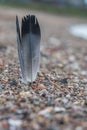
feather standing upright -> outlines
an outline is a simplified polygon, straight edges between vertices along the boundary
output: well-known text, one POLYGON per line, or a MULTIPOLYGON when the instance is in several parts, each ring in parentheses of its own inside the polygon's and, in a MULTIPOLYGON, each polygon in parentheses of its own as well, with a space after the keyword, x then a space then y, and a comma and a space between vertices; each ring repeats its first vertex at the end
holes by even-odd
POLYGON ((20 30, 18 18, 16 15, 16 22, 17 36, 18 52, 18 53, 20 64, 21 69, 22 77, 23 82, 31 82, 35 81, 39 67, 40 50, 40 46, 41 34, 40 27, 37 19, 34 15, 29 15, 27 16, 22 19, 21 28, 21 33, 20 35, 20 30))

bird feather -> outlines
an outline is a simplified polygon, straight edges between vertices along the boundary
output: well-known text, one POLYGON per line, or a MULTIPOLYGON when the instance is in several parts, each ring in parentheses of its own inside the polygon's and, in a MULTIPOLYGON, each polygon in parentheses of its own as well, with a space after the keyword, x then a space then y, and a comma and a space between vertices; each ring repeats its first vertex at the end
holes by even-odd
POLYGON ((18 41, 17 39, 18 45, 18 50, 20 65, 22 74, 22 78, 24 82, 31 82, 35 81, 37 74, 39 66, 40 49, 40 45, 41 35, 40 27, 37 19, 36 16, 32 15, 31 16, 29 15, 27 16, 22 19, 21 30, 21 35, 20 37, 20 32, 18 18, 17 16, 16 19, 17 33, 18 41))

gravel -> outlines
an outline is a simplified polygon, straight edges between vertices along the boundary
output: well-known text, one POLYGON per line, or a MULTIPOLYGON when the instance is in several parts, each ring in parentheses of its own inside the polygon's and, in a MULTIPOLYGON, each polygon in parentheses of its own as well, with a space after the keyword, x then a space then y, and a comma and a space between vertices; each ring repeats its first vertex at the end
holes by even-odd
MULTIPOLYGON (((63 52, 62 49, 61 44, 60 44, 61 52, 59 49, 60 59, 58 56, 58 59, 52 58, 53 55, 57 53, 58 55, 58 50, 53 51, 53 54, 50 49, 49 51, 50 55, 48 54, 49 58, 47 62, 45 60, 43 63, 44 57, 45 56, 41 56, 41 64, 40 71, 38 74, 37 79, 32 85, 32 87, 30 83, 25 84, 21 83, 20 70, 18 60, 14 55, 13 59, 12 59, 5 53, 8 51, 2 52, 4 51, 1 52, 2 58, 0 58, 1 63, 0 68, 3 70, 0 74, 0 126, 3 130, 5 129, 14 130, 18 129, 22 130, 35 129, 39 130, 43 130, 43 128, 47 130, 49 129, 53 129, 53 130, 57 128, 62 130, 69 129, 74 130, 83 129, 85 130, 87 127, 86 123, 87 119, 87 84, 86 86, 87 80, 87 74, 85 73, 86 61, 82 59, 77 58, 80 57, 84 57, 86 54, 86 50, 84 53, 80 50, 81 51, 76 51, 80 48, 75 48, 71 46, 67 47, 66 47, 63 52), (72 51, 72 53, 69 52, 68 51, 71 47, 72 51), (74 56, 75 57, 71 57, 73 52, 74 56), (66 64, 62 61, 66 60, 66 64), (78 64, 79 68, 75 66, 78 64), (83 64, 82 66, 82 62, 83 60, 83 64), (44 64, 44 66, 41 65, 44 64), (50 125, 53 124, 52 126, 50 125)), ((44 50, 47 50, 48 46, 44 45, 44 50)), ((16 52, 15 47, 14 50, 16 52)))

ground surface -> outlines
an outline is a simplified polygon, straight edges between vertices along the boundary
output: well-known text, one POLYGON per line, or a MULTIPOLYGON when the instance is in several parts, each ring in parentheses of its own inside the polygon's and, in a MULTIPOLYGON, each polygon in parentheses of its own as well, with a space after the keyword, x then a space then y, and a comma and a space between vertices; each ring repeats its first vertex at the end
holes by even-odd
POLYGON ((69 26, 79 23, 86 23, 87 19, 76 18, 61 16, 54 16, 50 14, 45 14, 45 13, 14 9, 10 8, 0 7, 0 130, 87 130, 87 44, 85 40, 70 35, 68 31, 69 26), (22 15, 23 16, 30 13, 36 14, 40 24, 42 33, 41 56, 40 71, 38 75, 37 80, 33 83, 32 88, 30 84, 25 84, 21 83, 20 79, 20 67, 18 62, 16 36, 15 21, 15 17, 17 14, 21 20, 22 15))

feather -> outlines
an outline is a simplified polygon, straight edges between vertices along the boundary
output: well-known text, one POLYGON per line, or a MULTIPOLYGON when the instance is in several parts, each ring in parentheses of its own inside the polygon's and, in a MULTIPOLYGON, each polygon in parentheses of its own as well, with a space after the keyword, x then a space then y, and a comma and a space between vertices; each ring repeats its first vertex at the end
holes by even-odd
POLYGON ((24 64, 22 52, 22 46, 21 42, 20 31, 18 18, 16 15, 16 23, 17 37, 17 41, 18 49, 18 53, 20 64, 22 76, 22 78, 23 80, 25 76, 24 75, 24 64))
POLYGON ((21 32, 21 37, 20 35, 20 31, 19 26, 18 17, 16 17, 17 35, 18 51, 19 58, 21 70, 23 82, 31 82, 35 81, 39 67, 39 63, 40 51, 40 47, 41 33, 39 24, 37 18, 33 15, 29 15, 27 16, 23 18, 22 17, 21 32))

